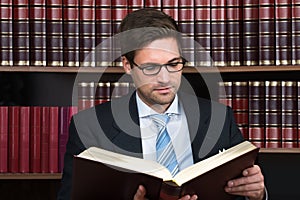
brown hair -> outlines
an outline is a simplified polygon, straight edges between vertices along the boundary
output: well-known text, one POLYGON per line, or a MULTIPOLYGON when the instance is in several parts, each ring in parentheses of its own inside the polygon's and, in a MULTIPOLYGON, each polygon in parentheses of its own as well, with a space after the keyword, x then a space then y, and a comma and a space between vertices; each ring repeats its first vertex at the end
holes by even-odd
POLYGON ((123 19, 119 28, 122 55, 126 57, 131 64, 135 55, 135 50, 139 49, 145 46, 155 40, 170 37, 174 37, 178 42, 179 47, 180 45, 180 39, 179 29, 174 19, 165 13, 158 10, 148 8, 144 8, 130 13, 123 19))

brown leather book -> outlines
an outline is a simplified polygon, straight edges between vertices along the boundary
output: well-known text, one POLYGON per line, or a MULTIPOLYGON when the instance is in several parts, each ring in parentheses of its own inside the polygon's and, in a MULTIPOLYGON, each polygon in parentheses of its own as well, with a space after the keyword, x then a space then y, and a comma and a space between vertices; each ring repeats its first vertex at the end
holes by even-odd
POLYGON ((146 160, 119 154, 94 147, 89 148, 80 154, 74 157, 73 169, 72 200, 87 199, 129 199, 133 197, 139 185, 144 185, 147 191, 147 199, 157 199, 170 200, 177 199, 187 194, 197 194, 199 199, 204 200, 218 199, 223 200, 228 200, 236 198, 226 193, 224 188, 228 180, 241 176, 243 170, 253 165, 259 149, 248 141, 239 144, 191 166, 179 172, 176 176, 172 177, 169 171, 163 166, 153 161, 146 160))

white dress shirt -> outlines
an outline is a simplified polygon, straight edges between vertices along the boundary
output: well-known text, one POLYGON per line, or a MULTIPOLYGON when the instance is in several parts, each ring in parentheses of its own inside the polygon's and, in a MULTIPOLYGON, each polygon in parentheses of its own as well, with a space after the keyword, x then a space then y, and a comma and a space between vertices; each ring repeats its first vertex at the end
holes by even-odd
MULTIPOLYGON (((176 95, 174 100, 168 109, 165 113, 166 114, 170 115, 170 119, 167 125, 167 130, 171 138, 174 149, 179 166, 179 171, 193 164, 193 158, 190 139, 189 131, 186 116, 183 109, 181 104, 179 103, 177 95, 176 95)), ((139 116, 141 135, 142 144, 143 158, 148 160, 152 160, 156 161, 156 148, 157 128, 150 117, 150 115, 157 114, 158 113, 145 104, 139 97, 136 92, 137 105, 139 116)))

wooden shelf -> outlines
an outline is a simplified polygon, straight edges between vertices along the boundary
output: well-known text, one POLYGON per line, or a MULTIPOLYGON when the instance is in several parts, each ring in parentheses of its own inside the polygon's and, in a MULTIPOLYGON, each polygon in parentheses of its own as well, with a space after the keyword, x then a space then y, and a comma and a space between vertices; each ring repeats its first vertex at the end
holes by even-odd
POLYGON ((0 173, 0 180, 7 179, 18 179, 22 180, 27 179, 48 179, 46 180, 53 179, 61 179, 62 175, 61 173, 0 173))
POLYGON ((292 153, 296 153, 300 154, 300 148, 261 148, 259 152, 262 153, 288 153, 288 154, 292 153))
MULTIPOLYGON (((47 73, 51 72, 56 73, 124 73, 123 67, 109 67, 105 68, 97 67, 43 67, 21 66, 0 66, 0 72, 43 72, 47 73)), ((247 72, 266 72, 266 71, 270 72, 293 71, 300 71, 300 65, 286 65, 284 66, 249 66, 227 67, 188 67, 184 68, 183 72, 186 73, 226 73, 247 72)))

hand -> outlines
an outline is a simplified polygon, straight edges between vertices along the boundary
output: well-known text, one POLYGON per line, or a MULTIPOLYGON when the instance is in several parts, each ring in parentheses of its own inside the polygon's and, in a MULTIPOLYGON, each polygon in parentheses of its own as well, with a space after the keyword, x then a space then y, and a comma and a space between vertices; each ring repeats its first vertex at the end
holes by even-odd
POLYGON ((264 198, 265 188, 264 181, 264 177, 259 166, 258 165, 254 165, 253 167, 248 168, 243 171, 243 177, 236 179, 228 181, 226 188, 225 186, 225 191, 231 194, 236 195, 245 196, 249 198, 251 200, 261 200, 264 198))
MULTIPOLYGON (((132 200, 146 200, 145 196, 146 194, 146 188, 145 190, 144 186, 140 185, 137 190, 136 194, 134 195, 134 199, 132 200)), ((185 195, 185 196, 180 198, 179 200, 197 200, 198 196, 197 198, 197 195, 189 196, 191 195, 185 195)))

